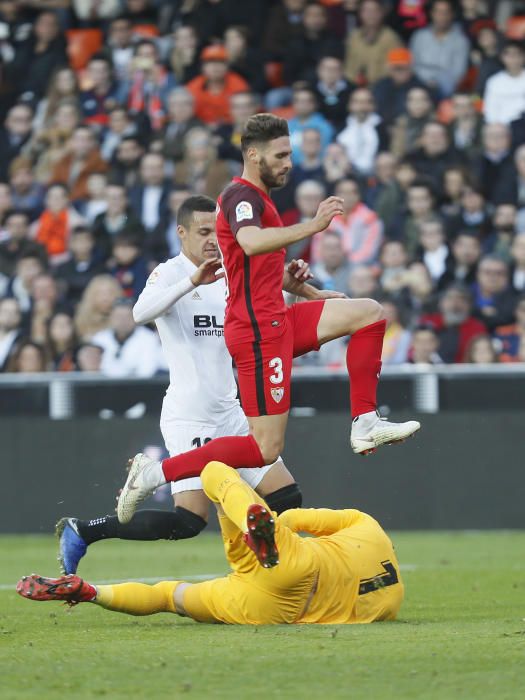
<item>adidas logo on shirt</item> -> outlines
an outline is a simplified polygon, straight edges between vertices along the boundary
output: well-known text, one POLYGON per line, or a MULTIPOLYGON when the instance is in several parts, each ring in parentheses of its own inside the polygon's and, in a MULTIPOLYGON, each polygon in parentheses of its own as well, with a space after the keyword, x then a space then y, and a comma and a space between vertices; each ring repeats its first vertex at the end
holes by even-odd
POLYGON ((199 295, 198 291, 195 291, 191 297, 192 300, 202 300, 201 296, 199 295))

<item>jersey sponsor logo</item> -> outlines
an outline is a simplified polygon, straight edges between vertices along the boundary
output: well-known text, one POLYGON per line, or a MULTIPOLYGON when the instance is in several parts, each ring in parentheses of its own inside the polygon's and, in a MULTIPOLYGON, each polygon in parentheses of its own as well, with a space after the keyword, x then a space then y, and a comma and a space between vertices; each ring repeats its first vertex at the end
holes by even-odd
POLYGON ((194 328, 209 328, 211 327, 216 328, 224 328, 223 324, 219 323, 216 316, 212 315, 194 315, 194 328))
POLYGON ((156 267, 151 273, 148 278, 146 284, 149 286, 154 285, 158 279, 160 275, 160 270, 156 267))
POLYGON ((241 202, 237 204, 235 212, 236 214, 236 221, 239 222, 243 220, 249 219, 253 219, 253 210, 252 206, 249 202, 245 201, 241 201, 241 202))
POLYGON ((192 300, 202 300, 202 298, 196 290, 191 297, 192 300))
POLYGON ((271 388, 271 395, 273 399, 276 403, 280 403, 284 396, 284 389, 283 387, 279 387, 277 388, 271 388))
POLYGON ((203 314, 201 315, 194 315, 194 333, 195 337, 210 336, 222 337, 224 334, 224 326, 218 321, 216 316, 203 314))

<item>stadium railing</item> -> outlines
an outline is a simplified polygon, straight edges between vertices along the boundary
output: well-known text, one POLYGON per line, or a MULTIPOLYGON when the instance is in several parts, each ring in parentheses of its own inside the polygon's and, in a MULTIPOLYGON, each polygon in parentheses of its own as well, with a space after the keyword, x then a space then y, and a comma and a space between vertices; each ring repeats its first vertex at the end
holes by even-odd
MULTIPOLYGON (((0 374, 0 415, 43 415, 55 420, 69 419, 83 415, 99 415, 103 418, 111 417, 115 412, 131 418, 140 418, 146 411, 160 410, 160 403, 168 382, 168 375, 159 375, 149 379, 113 378, 96 373, 71 373, 0 374)), ((449 365, 431 366, 410 364, 384 367, 382 371, 379 398, 387 414, 391 408, 434 414, 447 409, 479 409, 487 402, 491 407, 522 408, 522 397, 525 391, 525 363, 498 365, 449 365)), ((294 399, 291 415, 306 416, 318 411, 343 409, 347 401, 346 372, 345 368, 317 367, 299 367, 294 370, 294 399)))

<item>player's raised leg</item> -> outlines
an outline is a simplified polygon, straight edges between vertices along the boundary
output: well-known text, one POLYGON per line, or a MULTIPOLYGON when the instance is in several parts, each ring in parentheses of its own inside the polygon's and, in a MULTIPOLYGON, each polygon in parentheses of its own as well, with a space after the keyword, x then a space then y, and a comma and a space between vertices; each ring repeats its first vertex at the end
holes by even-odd
POLYGON ((220 462, 211 462, 204 469, 201 476, 205 492, 212 501, 220 506, 225 515, 243 534, 243 538, 248 547, 252 550, 263 567, 270 568, 278 564, 278 553, 275 541, 275 524, 270 508, 260 496, 243 481, 235 470, 220 462))
POLYGON ((139 503, 154 492, 158 487, 168 482, 199 476, 208 462, 215 460, 225 461, 236 468, 262 467, 274 460, 265 460, 253 435, 216 438, 200 448, 157 462, 142 454, 136 455, 132 462, 126 482, 119 498, 117 512, 120 523, 126 523, 130 521, 139 503))
MULTIPOLYGON (((59 551, 58 558, 63 574, 75 574, 80 561, 85 555, 89 546, 99 541, 110 539, 118 539, 139 541, 176 540, 191 538, 198 535, 206 527, 209 507, 209 500, 202 489, 192 487, 173 494, 175 511, 145 510, 138 510, 128 524, 121 524, 116 515, 108 515, 84 520, 72 517, 63 518, 57 523, 56 534, 59 540, 59 551)), ((282 461, 278 459, 274 464, 262 470, 240 470, 241 476, 255 491, 263 496, 271 510, 279 514, 288 509, 301 507, 302 496, 298 485, 282 461)))
POLYGON ((362 454, 369 454, 381 445, 402 441, 419 430, 421 424, 415 420, 402 423, 393 423, 380 418, 377 412, 377 389, 381 368, 381 354, 386 324, 382 307, 379 303, 371 299, 330 299, 325 301, 317 329, 318 341, 320 345, 339 337, 351 335, 346 355, 347 367, 350 379, 350 396, 351 412, 353 420, 350 441, 353 451, 362 454))

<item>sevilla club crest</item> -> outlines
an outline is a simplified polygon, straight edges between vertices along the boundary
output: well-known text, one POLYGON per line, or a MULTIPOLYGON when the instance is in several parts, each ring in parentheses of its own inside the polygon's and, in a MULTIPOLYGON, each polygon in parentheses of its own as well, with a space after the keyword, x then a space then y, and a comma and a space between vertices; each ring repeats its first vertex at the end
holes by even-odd
POLYGON ((283 387, 279 387, 277 388, 271 388, 271 393, 272 397, 276 403, 280 403, 284 395, 284 389, 283 387))

